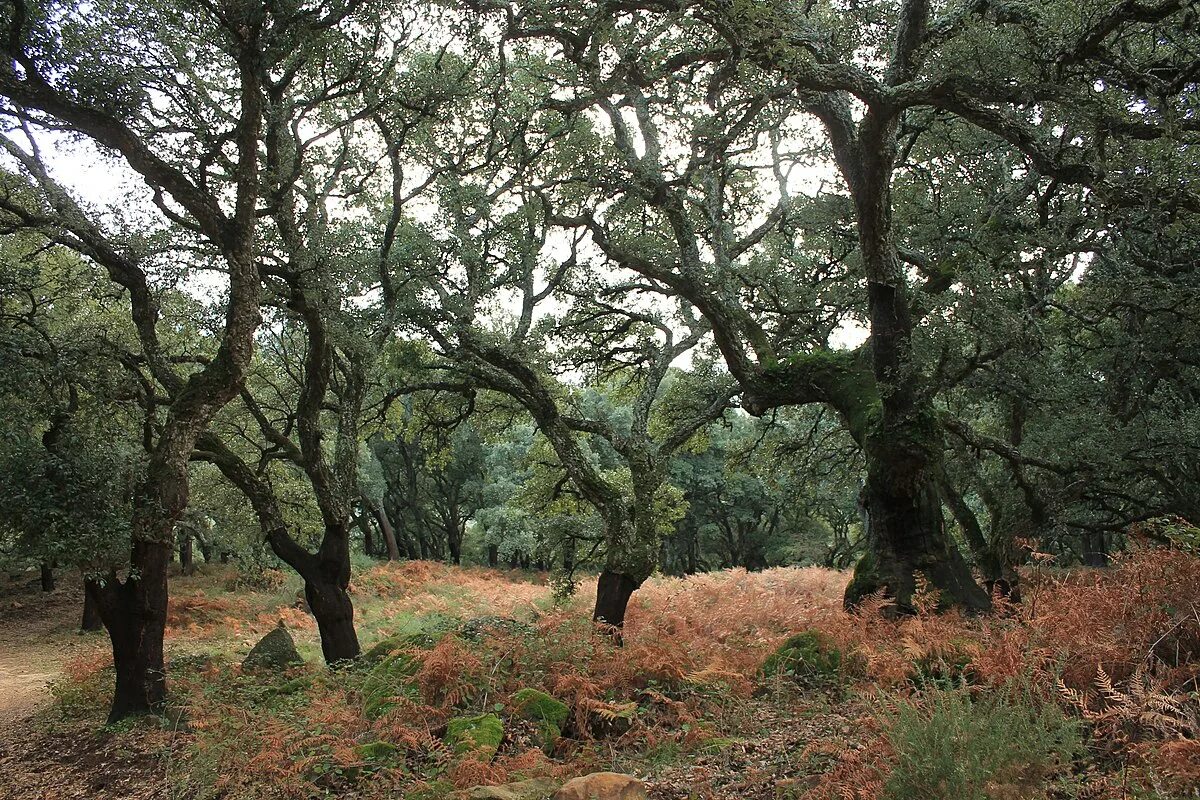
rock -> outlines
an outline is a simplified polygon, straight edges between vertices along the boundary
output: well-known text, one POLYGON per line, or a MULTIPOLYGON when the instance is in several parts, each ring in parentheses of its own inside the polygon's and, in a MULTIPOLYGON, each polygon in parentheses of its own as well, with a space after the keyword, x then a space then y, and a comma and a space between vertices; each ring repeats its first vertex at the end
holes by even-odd
POLYGON ((557 781, 547 778, 536 778, 517 782, 492 786, 477 786, 454 795, 462 800, 549 800, 555 792, 559 785, 557 781))
POLYGON ((759 673, 766 678, 785 676, 805 684, 824 684, 837 683, 842 673, 843 664, 842 653, 836 648, 826 643, 816 631, 804 631, 789 638, 772 654, 765 659, 759 673))
POLYGON ((355 749, 357 755, 366 762, 381 763, 385 764, 395 761, 399 754, 399 747, 389 742, 378 740, 358 745, 355 749))
POLYGON ((531 721, 537 725, 540 734, 542 747, 548 751, 553 748, 555 741, 561 736, 569 716, 569 709, 567 705, 547 694, 532 688, 523 688, 513 695, 511 704, 514 715, 521 719, 531 721))
POLYGON ((282 670, 288 667, 304 663, 297 650, 293 639, 281 620, 278 626, 256 643, 242 663, 244 670, 264 669, 282 670))
POLYGON ((515 619, 493 616, 484 616, 465 621, 455 630, 458 636, 469 641, 478 641, 490 634, 500 633, 504 634, 531 635, 536 632, 533 626, 515 619))
POLYGON ((383 715, 395 705, 394 698, 403 696, 416 700, 419 693, 412 680, 422 665, 417 659, 405 652, 400 652, 385 658, 374 666, 363 682, 362 691, 364 706, 364 715, 370 719, 375 719, 383 715))
POLYGON ((640 780, 628 775, 609 772, 599 772, 575 778, 568 782, 554 794, 552 800, 649 800, 645 785, 640 780))
POLYGON ((398 634, 384 638, 375 644, 360 657, 360 663, 369 664, 376 664, 391 655, 399 651, 412 650, 423 650, 431 648, 441 639, 443 632, 435 630, 417 630, 419 631, 398 634))
POLYGON ((491 713, 477 716, 456 718, 448 721, 445 743, 458 755, 469 755, 476 760, 489 761, 497 752, 504 736, 503 722, 494 714, 491 713))

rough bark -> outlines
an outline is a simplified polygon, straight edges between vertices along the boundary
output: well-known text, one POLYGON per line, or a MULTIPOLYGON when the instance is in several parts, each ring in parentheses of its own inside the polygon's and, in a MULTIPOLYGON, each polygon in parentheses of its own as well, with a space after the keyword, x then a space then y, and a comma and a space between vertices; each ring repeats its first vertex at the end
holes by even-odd
POLYGON ((88 632, 100 631, 104 627, 94 595, 85 588, 80 627, 81 631, 88 632))
POLYGON ((195 573, 195 569, 193 546, 193 539, 190 533, 184 533, 179 542, 179 561, 182 575, 189 576, 195 573))
POLYGON ((40 564, 40 584, 42 592, 50 592, 54 591, 56 584, 52 565, 44 562, 40 564))
POLYGON ((620 630, 624 625, 629 601, 632 595, 640 585, 640 581, 626 574, 607 570, 600 572, 597 585, 597 594, 593 617, 594 621, 620 630))

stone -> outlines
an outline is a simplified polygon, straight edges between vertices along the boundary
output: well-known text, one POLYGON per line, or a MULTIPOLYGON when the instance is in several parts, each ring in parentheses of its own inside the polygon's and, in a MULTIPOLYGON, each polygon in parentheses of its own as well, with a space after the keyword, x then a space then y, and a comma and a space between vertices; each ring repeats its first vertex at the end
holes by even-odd
POLYGON ((549 778, 536 778, 517 782, 492 786, 477 786, 454 795, 461 800, 548 800, 553 796, 559 785, 557 781, 549 778))
POLYGON ((470 641, 479 641, 489 635, 500 634, 509 634, 525 636, 533 635, 536 631, 533 626, 515 619, 495 616, 484 616, 468 620, 460 624, 455 632, 460 638, 470 641))
POLYGON ((648 800, 647 788, 641 781, 629 775, 609 772, 599 772, 572 779, 559 789, 553 796, 552 800, 648 800))
POLYGON ((496 754, 503 738, 504 731, 502 721, 493 713, 475 716, 454 718, 448 722, 445 742, 456 755, 468 755, 477 760, 488 761, 496 754))
POLYGON ((281 670, 304 663, 297 650, 293 639, 281 620, 278 626, 257 642, 243 661, 242 668, 246 670, 268 669, 281 670))
POLYGON ((383 715, 395 705, 395 697, 406 697, 413 700, 418 698, 418 691, 412 680, 422 666, 417 659, 405 652, 399 652, 385 658, 373 667, 364 680, 362 690, 365 717, 375 719, 383 715))
POLYGON ((826 684, 839 682, 843 667, 841 652, 830 645, 815 631, 804 631, 789 638, 773 653, 765 659, 759 674, 765 678, 787 676, 803 684, 826 684))
POLYGON ((540 734, 542 747, 548 751, 553 748, 555 742, 562 734, 569 716, 568 706, 550 695, 533 688, 523 688, 512 696, 511 706, 514 714, 518 718, 530 721, 537 725, 540 734))

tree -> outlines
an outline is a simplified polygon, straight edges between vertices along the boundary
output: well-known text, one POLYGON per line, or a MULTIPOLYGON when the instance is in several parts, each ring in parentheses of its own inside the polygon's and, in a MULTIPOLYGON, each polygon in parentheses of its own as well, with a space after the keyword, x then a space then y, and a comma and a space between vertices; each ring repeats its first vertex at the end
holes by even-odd
POLYGON ((583 231, 615 261, 653 281, 658 290, 685 297, 711 324, 715 341, 743 392, 743 407, 758 415, 778 406, 824 403, 836 409, 865 452, 869 550, 848 590, 847 603, 882 587, 906 610, 918 570, 941 591, 944 602, 982 610, 990 605, 945 529, 940 491, 945 449, 935 365, 919 358, 930 297, 944 306, 962 290, 935 232, 920 237, 898 226, 903 198, 895 192, 897 177, 926 165, 910 159, 931 118, 984 134, 992 145, 1029 184, 1021 202, 1032 208, 1083 188, 1106 206, 1195 204, 1190 188, 1155 184, 1125 167, 1146 141, 1169 141, 1183 147, 1199 127, 1187 110, 1195 42, 1186 5, 1176 2, 1089 7, 1081 16, 1061 14, 1061 4, 1024 4, 1018 9, 973 2, 936 12, 925 0, 886 4, 649 2, 585 10, 574 3, 475 3, 476 7, 502 13, 514 41, 541 38, 555 50, 555 79, 574 91, 547 101, 565 120, 597 140, 588 162, 575 159, 556 187, 554 220, 565 229, 583 231), (831 349, 823 309, 785 292, 752 258, 772 246, 789 255, 773 268, 803 275, 805 266, 834 266, 831 279, 855 297, 869 330, 869 343, 856 351, 831 349), (839 199, 854 236, 852 254, 814 252, 796 239, 798 219, 839 199), (803 157, 785 142, 798 140, 831 155, 839 186, 812 202, 794 194, 787 173, 803 157), (759 174, 775 178, 766 202, 752 189, 759 174), (652 222, 633 233, 625 221, 636 214, 652 222), (790 120, 799 124, 784 137, 771 132, 790 120), (916 239, 934 246, 925 252, 912 247, 916 239))

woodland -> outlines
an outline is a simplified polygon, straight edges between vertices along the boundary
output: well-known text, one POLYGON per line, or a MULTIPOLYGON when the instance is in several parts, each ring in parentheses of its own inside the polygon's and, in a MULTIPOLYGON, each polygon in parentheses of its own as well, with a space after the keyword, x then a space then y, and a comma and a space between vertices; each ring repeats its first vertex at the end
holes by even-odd
POLYGON ((28 707, 0 708, 0 797, 311 798, 840 798, 847 800, 1200 797, 1200 365, 1200 6, 1177 0, 1 0, 0 28, 0 677, 0 695, 39 676, 28 707))

